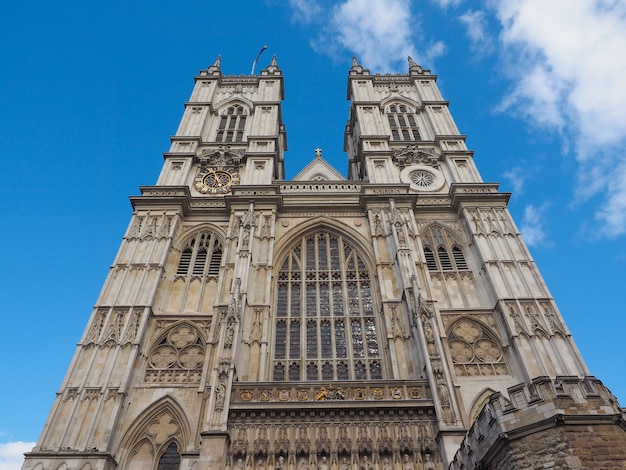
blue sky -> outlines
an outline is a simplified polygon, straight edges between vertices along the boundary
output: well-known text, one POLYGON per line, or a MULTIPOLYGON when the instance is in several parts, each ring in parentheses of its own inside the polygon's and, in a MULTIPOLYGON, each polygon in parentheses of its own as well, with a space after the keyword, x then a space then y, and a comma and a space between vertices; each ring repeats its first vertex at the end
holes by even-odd
POLYGON ((347 118, 346 79, 353 55, 374 73, 407 72, 407 54, 439 76, 438 83, 486 181, 501 181, 501 190, 514 192, 509 206, 591 371, 626 405, 626 365, 622 348, 626 252, 626 5, 623 0, 357 0, 171 1, 46 2, 26 0, 5 5, 0 20, 1 67, 0 78, 0 150, 3 172, 0 201, 3 217, 2 244, 5 248, 1 287, 4 338, 0 345, 5 377, 0 392, 0 470, 19 468, 19 454, 32 446, 42 428, 132 213, 127 196, 139 194, 138 185, 153 185, 193 85, 193 76, 221 55, 224 74, 249 74, 254 57, 265 43, 268 47, 256 70, 266 66, 274 53, 285 76, 286 99, 282 108, 288 136, 287 177, 293 177, 322 147, 324 157, 344 173, 343 132, 347 118))

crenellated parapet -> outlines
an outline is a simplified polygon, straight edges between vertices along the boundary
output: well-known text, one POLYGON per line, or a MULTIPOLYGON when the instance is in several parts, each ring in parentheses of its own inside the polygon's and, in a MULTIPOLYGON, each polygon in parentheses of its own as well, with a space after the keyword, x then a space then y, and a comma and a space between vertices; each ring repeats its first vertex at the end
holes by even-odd
POLYGON ((595 377, 580 378, 559 376, 554 379, 547 377, 537 377, 529 384, 520 384, 508 388, 507 395, 494 392, 467 433, 450 466, 450 470, 475 469, 494 469, 503 470, 525 468, 531 463, 537 468, 544 468, 548 464, 554 469, 616 468, 626 460, 626 449, 623 444, 626 437, 626 424, 624 412, 611 392, 595 377))

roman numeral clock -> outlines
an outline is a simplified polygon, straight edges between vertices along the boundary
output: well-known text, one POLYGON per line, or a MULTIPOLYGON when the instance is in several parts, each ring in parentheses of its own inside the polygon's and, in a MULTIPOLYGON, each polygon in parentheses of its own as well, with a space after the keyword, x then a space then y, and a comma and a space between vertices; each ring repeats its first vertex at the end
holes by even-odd
POLYGON ((234 155, 225 148, 221 148, 218 152, 213 155, 203 159, 198 173, 194 179, 193 185, 196 190, 203 194, 225 194, 231 192, 232 186, 239 183, 238 163, 241 157, 238 155, 234 155))

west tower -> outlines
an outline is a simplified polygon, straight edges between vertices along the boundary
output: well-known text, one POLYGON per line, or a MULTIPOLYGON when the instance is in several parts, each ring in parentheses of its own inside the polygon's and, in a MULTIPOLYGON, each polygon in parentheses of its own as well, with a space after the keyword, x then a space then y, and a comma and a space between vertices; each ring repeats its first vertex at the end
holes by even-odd
MULTIPOLYGON (((133 217, 37 445, 27 457, 23 469, 314 469, 415 469, 470 468, 475 464, 514 469, 519 448, 558 425, 562 443, 581 430, 624 447, 624 420, 616 401, 597 379, 590 376, 560 314, 507 209, 508 195, 481 177, 432 75, 410 59, 407 75, 373 75, 354 60, 348 76, 348 98, 351 104, 344 146, 350 161, 347 180, 329 165, 320 152, 291 182, 284 179, 285 126, 282 121, 283 75, 275 59, 257 76, 223 76, 219 59, 199 75, 156 185, 141 187, 141 196, 132 197, 133 217)), ((587 465, 579 444, 567 447, 567 465, 587 465)), ((547 449, 544 463, 556 460, 547 449)))

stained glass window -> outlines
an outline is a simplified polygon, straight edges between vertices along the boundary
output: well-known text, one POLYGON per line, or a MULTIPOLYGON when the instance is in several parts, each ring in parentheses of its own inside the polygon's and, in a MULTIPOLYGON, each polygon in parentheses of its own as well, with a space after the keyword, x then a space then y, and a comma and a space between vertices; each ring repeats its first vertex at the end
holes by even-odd
POLYGON ((302 238, 283 261, 277 277, 276 302, 276 323, 274 341, 274 380, 285 380, 285 368, 283 360, 289 360, 288 377, 289 381, 306 380, 312 381, 381 379, 382 375, 376 322, 369 270, 357 251, 343 238, 323 231, 302 238))

